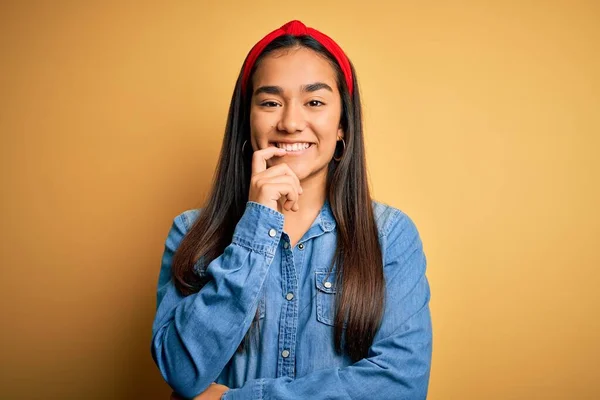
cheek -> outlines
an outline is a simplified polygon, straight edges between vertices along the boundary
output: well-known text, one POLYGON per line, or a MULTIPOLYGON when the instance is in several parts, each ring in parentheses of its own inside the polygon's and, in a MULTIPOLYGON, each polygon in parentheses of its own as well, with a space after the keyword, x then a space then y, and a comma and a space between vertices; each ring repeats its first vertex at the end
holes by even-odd
POLYGON ((316 115, 313 121, 313 126, 319 137, 319 146, 321 152, 330 153, 334 153, 340 124, 339 114, 331 113, 323 113, 319 115, 316 115))
POLYGON ((321 153, 326 155, 328 158, 334 154, 336 146, 336 140, 335 136, 329 136, 321 142, 321 153))
POLYGON ((323 113, 318 113, 314 116, 313 120, 313 124, 320 127, 320 128, 328 130, 337 129, 340 121, 339 117, 339 113, 331 112, 321 112, 323 113))
POLYGON ((250 117, 250 125, 251 137, 258 141, 263 137, 267 136, 267 135, 273 124, 269 120, 269 118, 265 118, 265 115, 263 114, 251 112, 250 117))
POLYGON ((320 130, 328 136, 331 135, 336 135, 339 128, 341 115, 341 105, 335 102, 331 102, 326 108, 322 109, 313 113, 311 117, 313 125, 320 130))

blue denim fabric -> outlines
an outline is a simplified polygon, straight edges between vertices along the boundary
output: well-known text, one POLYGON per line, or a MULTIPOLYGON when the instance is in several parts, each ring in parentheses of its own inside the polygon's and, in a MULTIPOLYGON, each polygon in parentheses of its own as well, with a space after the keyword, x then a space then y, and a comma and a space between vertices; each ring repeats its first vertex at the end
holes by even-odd
POLYGON ((327 274, 336 246, 336 224, 329 203, 325 203, 312 225, 294 248, 289 247, 290 237, 283 231, 284 215, 259 203, 248 202, 244 214, 236 226, 231 245, 204 270, 197 265, 197 271, 207 274, 213 279, 197 293, 183 298, 177 291, 170 277, 172 256, 202 209, 186 211, 176 217, 167 238, 158 284, 156 317, 153 324, 152 355, 163 377, 177 393, 190 398, 202 393, 213 381, 230 387, 222 399, 425 399, 427 394, 432 350, 432 329, 429 306, 430 290, 426 274, 426 259, 419 234, 412 220, 399 209, 374 201, 373 205, 384 262, 384 274, 386 281, 386 298, 383 321, 366 358, 354 363, 346 356, 336 354, 333 344, 334 299, 337 291, 334 277, 327 274), (235 352, 259 309, 260 339, 243 353, 235 352))

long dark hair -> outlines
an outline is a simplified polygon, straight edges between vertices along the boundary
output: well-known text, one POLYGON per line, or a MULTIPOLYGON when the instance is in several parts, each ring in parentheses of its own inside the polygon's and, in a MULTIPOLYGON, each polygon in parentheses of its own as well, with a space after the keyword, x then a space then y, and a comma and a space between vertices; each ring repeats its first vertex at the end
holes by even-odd
MULTIPOLYGON (((340 162, 332 160, 328 167, 326 187, 328 197, 337 226, 338 234, 337 245, 333 262, 337 264, 336 283, 341 289, 336 297, 336 314, 334 330, 334 346, 338 353, 346 352, 355 361, 365 358, 381 322, 384 307, 385 287, 381 252, 367 177, 362 122, 361 104, 355 71, 351 64, 354 93, 350 95, 345 79, 334 57, 317 41, 309 36, 283 35, 271 42, 260 55, 253 68, 245 93, 241 92, 241 71, 231 100, 223 142, 209 197, 198 218, 182 241, 174 256, 172 266, 172 277, 177 288, 184 296, 198 292, 209 279, 203 272, 211 261, 220 256, 231 242, 234 230, 245 209, 248 199, 251 170, 251 146, 247 145, 245 155, 242 150, 244 140, 250 141, 250 128, 249 124, 250 102, 253 90, 251 78, 261 61, 265 56, 278 50, 301 47, 311 49, 328 60, 336 71, 338 88, 342 99, 341 125, 345 134, 346 145, 340 162), (201 259, 200 273, 193 266, 201 259)), ((254 322, 237 350, 242 351, 249 345, 251 333, 258 320, 258 311, 254 322)))

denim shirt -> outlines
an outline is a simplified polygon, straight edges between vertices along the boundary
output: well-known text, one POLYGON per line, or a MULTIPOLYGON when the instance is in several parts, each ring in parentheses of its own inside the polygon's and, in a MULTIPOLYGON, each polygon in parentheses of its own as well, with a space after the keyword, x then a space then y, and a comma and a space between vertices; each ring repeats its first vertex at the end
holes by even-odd
POLYGON ((203 392, 213 381, 231 388, 221 397, 226 400, 241 399, 426 399, 432 354, 432 329, 429 306, 430 288, 425 274, 426 259, 417 227, 406 214, 395 208, 373 200, 373 206, 383 258, 383 265, 386 288, 383 320, 366 357, 353 364, 348 356, 336 354, 334 347, 334 301, 337 291, 334 274, 328 274, 336 246, 336 223, 327 200, 311 226, 294 247, 290 247, 290 237, 283 231, 285 215, 264 205, 249 201, 235 229, 232 241, 221 255, 204 268, 196 266, 197 272, 210 275, 211 280, 197 293, 184 297, 176 289, 171 279, 171 263, 175 251, 202 209, 188 210, 177 216, 167 237, 158 281, 157 304, 151 348, 153 358, 166 382, 180 395, 191 398, 203 392), (235 352, 259 310, 260 338, 242 353, 235 352))

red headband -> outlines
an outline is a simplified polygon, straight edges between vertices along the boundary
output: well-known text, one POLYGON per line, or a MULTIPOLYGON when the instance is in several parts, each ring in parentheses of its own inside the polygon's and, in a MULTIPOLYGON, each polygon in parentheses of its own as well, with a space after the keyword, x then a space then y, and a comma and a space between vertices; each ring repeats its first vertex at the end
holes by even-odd
POLYGON ((340 66, 345 78, 350 95, 353 93, 353 85, 352 72, 349 60, 343 51, 335 41, 326 35, 312 28, 305 26, 301 21, 293 20, 280 27, 267 35, 257 43, 254 46, 249 53, 245 61, 242 79, 242 91, 245 92, 250 73, 257 59, 267 45, 277 38, 284 35, 303 36, 305 35, 310 36, 316 40, 332 54, 340 66))

